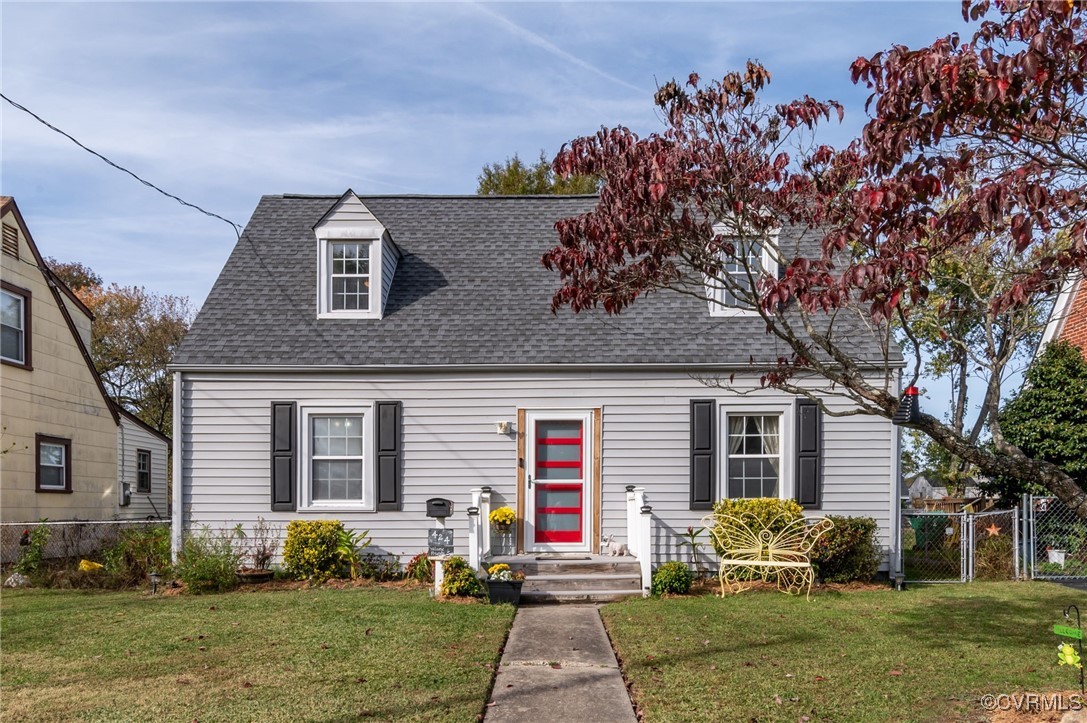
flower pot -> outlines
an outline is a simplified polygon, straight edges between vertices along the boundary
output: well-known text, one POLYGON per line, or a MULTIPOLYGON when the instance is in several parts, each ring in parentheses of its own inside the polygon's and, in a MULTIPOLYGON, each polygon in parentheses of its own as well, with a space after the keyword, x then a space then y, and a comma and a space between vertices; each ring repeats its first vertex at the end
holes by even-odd
POLYGON ((491 526, 495 533, 500 534, 508 534, 511 529, 511 523, 495 523, 491 526))
POLYGON ((1060 565, 1063 568, 1065 566, 1067 550, 1047 549, 1048 562, 1060 565))
POLYGON ((491 604, 506 603, 517 605, 520 599, 523 580, 503 581, 489 580, 487 583, 489 600, 491 604))
POLYGON ((274 571, 266 569, 243 569, 235 571, 237 578, 240 584, 256 584, 271 581, 274 577, 274 571))

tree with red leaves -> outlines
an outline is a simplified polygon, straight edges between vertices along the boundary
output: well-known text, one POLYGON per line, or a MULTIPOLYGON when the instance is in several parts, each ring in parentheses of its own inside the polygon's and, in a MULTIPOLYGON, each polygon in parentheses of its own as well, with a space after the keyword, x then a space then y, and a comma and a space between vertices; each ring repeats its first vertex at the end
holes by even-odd
POLYGON ((925 334, 943 322, 949 342, 969 345, 968 356, 988 374, 978 424, 947 423, 924 413, 916 427, 949 452, 988 476, 1013 476, 1040 483, 1087 520, 1087 492, 1057 466, 1028 456, 1004 438, 997 415, 1008 366, 1031 338, 1038 311, 1070 270, 1087 271, 1087 126, 1084 86, 1087 64, 1086 0, 965 0, 963 18, 980 24, 968 44, 953 34, 917 51, 899 46, 852 64, 853 79, 871 87, 870 118, 860 138, 842 151, 813 143, 817 124, 843 112, 839 104, 807 97, 771 108, 758 101, 770 74, 757 62, 708 85, 693 73, 684 85, 669 81, 655 94, 665 129, 641 139, 626 128, 605 129, 564 146, 553 163, 556 173, 595 175, 604 180, 595 210, 557 223, 559 242, 542 260, 562 278, 552 307, 570 306, 575 312, 598 306, 617 314, 644 295, 666 289, 755 310, 793 354, 785 359, 752 361, 765 385, 822 402, 827 391, 850 398, 856 412, 892 418, 899 403, 897 376, 902 366, 911 387, 924 369, 925 334), (987 282, 948 283, 947 269, 994 269, 987 282), (858 333, 878 341, 876 357, 856 355, 858 333), (990 444, 973 432, 985 428, 990 444))

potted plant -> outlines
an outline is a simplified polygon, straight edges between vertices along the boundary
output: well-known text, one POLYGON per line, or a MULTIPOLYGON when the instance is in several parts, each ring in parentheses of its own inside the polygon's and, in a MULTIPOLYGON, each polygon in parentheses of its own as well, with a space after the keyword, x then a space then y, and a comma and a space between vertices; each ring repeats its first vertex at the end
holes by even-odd
POLYGON ((509 506, 501 506, 491 511, 489 515, 489 522, 495 532, 502 534, 508 533, 516 518, 515 512, 509 506))
POLYGON ((522 586, 524 581, 524 573, 520 571, 513 571, 508 564, 498 563, 488 568, 487 573, 488 577, 487 582, 489 600, 491 604, 504 603, 518 604, 520 599, 522 586))
POLYGON ((279 528, 265 521, 263 517, 258 517, 258 521, 254 528, 251 536, 247 536, 240 524, 235 529, 235 535, 240 540, 249 540, 249 544, 243 544, 244 558, 250 559, 251 565, 239 568, 236 572, 239 582, 246 584, 252 584, 270 581, 274 576, 274 572, 270 566, 278 550, 279 540, 279 528))

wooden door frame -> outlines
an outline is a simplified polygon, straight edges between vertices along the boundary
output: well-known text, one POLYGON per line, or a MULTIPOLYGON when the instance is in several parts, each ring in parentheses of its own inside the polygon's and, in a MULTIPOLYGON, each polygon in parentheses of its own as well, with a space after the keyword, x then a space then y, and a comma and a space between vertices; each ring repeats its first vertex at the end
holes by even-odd
MULTIPOLYGON (((582 513, 592 520, 592 535, 590 541, 590 554, 599 554, 601 538, 602 480, 602 408, 596 407, 585 410, 591 412, 593 445, 592 452, 592 510, 586 510, 582 513)), ((517 529, 515 542, 517 554, 525 554, 526 473, 527 408, 517 408, 517 492, 516 499, 517 529)))

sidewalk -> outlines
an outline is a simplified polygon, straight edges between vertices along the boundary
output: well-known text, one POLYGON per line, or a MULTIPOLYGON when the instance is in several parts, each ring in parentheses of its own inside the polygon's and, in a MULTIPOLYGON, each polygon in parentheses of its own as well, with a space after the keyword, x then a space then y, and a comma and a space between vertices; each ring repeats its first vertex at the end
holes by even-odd
POLYGON ((490 703, 486 709, 485 720, 490 723, 508 723, 533 719, 545 721, 593 721, 621 723, 636 723, 636 718, 621 674, 597 610, 594 606, 568 605, 542 605, 519 608, 501 661, 490 703))

